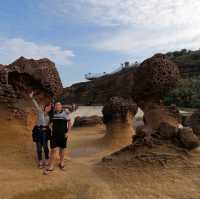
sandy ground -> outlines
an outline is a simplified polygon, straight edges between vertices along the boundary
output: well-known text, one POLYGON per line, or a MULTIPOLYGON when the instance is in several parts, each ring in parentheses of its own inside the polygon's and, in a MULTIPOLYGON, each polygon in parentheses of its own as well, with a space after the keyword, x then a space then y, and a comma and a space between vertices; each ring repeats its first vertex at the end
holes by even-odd
POLYGON ((195 161, 191 166, 179 165, 167 168, 150 165, 149 167, 136 167, 124 164, 125 165, 112 164, 104 165, 100 164, 101 158, 111 153, 114 149, 107 148, 102 141, 104 134, 104 127, 100 126, 96 127, 80 128, 73 129, 68 148, 65 171, 61 171, 56 166, 56 170, 48 176, 44 176, 41 170, 37 169, 35 158, 35 148, 31 138, 31 133, 24 127, 15 122, 2 121, 0 120, 0 186, 0 198, 5 199, 9 198, 14 199, 37 199, 35 198, 48 199, 123 199, 200 199, 200 161, 198 161, 199 151, 194 152, 195 161))

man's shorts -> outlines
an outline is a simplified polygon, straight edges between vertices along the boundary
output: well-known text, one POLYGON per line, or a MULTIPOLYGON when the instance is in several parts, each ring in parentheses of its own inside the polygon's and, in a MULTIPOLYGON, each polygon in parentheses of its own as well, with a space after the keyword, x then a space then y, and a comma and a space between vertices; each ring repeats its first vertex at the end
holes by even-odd
POLYGON ((50 141, 50 146, 53 150, 53 148, 58 148, 56 147, 63 148, 61 149, 67 148, 67 138, 63 137, 61 138, 52 136, 51 140, 50 141))

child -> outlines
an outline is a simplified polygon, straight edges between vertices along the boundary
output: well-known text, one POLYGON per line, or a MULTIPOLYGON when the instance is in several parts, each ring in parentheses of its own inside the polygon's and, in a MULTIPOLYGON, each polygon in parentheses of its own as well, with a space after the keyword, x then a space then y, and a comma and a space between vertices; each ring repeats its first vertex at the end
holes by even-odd
POLYGON ((51 109, 51 104, 45 105, 43 109, 39 106, 37 102, 34 98, 34 92, 31 92, 30 95, 29 95, 33 102, 37 110, 37 123, 33 130, 33 140, 36 144, 37 155, 38 161, 38 165, 41 170, 43 167, 44 166, 48 166, 49 156, 48 139, 49 141, 51 132, 49 127, 50 119, 48 112, 49 113, 51 109), (45 162, 43 162, 42 157, 42 149, 44 152, 45 158, 45 162))

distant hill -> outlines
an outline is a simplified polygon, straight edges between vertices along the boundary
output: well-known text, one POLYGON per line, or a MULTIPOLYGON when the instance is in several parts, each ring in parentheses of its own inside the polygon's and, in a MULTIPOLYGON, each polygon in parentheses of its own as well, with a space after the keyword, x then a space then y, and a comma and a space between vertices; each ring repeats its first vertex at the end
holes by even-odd
MULTIPOLYGON (((110 97, 115 96, 121 96, 125 98, 128 98, 132 96, 132 91, 134 75, 134 70, 136 70, 136 67, 129 67, 121 70, 115 73, 106 75, 95 79, 91 81, 78 83, 64 89, 63 97, 66 104, 74 103, 81 104, 102 104, 107 101, 110 97)), ((172 52, 167 53, 166 56, 171 60, 177 64, 180 70, 181 75, 181 79, 179 81, 175 90, 171 91, 167 97, 166 95, 165 102, 168 104, 177 104, 178 106, 191 107, 196 108, 200 107, 200 50, 196 51, 192 51, 184 49, 183 50, 172 52)))
POLYGON ((177 64, 178 65, 182 76, 185 77, 199 76, 200 74, 200 50, 193 51, 185 49, 183 49, 179 51, 169 52, 166 54, 170 60, 171 60, 177 64))
POLYGON ((166 54, 168 57, 170 59, 178 65, 181 72, 182 79, 180 79, 177 85, 176 89, 172 90, 165 99, 166 104, 171 104, 173 103, 179 106, 185 107, 196 108, 200 108, 200 50, 199 50, 194 51, 183 49, 179 51, 170 52, 166 54))

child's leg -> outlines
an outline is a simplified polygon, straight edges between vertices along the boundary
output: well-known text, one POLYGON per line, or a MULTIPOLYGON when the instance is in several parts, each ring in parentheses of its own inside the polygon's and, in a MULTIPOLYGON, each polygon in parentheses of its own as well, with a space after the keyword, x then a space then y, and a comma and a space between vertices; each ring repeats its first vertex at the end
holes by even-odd
POLYGON ((50 164, 49 169, 52 170, 54 169, 54 165, 55 161, 58 148, 53 148, 51 149, 50 160, 50 164))
POLYGON ((39 164, 40 167, 42 164, 42 144, 40 142, 36 142, 36 146, 37 156, 39 164))
POLYGON ((43 136, 43 147, 45 156, 45 160, 48 161, 49 159, 49 153, 48 142, 48 138, 46 133, 44 131, 43 136))

